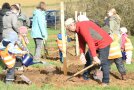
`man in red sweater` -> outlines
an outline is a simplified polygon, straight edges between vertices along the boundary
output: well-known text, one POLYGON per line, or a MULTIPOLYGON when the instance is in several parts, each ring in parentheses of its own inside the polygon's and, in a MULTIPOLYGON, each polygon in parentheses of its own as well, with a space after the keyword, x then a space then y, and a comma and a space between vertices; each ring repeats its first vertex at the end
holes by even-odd
POLYGON ((84 64, 86 65, 84 66, 88 66, 91 59, 90 60, 86 60, 85 57, 85 52, 86 44, 88 45, 89 51, 89 56, 92 57, 93 61, 94 61, 102 66, 103 76, 102 84, 104 85, 108 85, 109 81, 109 73, 110 61, 108 60, 109 50, 110 44, 112 43, 112 39, 111 38, 108 34, 107 32, 106 32, 94 23, 95 22, 89 21, 83 21, 75 23, 73 19, 71 18, 70 18, 65 21, 65 25, 66 29, 70 31, 75 32, 78 34, 80 49, 81 54, 80 59, 83 63, 84 64), (98 56, 97 54, 98 52, 98 56))

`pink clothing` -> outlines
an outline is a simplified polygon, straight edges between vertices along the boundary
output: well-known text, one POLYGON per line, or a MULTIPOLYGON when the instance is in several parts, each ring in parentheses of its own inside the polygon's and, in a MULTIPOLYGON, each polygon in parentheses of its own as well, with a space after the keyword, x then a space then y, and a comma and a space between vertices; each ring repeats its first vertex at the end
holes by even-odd
POLYGON ((125 50, 125 48, 126 38, 129 36, 125 33, 124 32, 121 36, 121 42, 122 40, 121 45, 121 49, 125 50))
POLYGON ((28 38, 26 36, 28 33, 27 27, 23 26, 22 25, 19 29, 20 35, 24 40, 27 45, 29 42, 28 38))
POLYGON ((19 29, 20 34, 27 34, 28 32, 27 27, 23 26, 22 25, 19 29))

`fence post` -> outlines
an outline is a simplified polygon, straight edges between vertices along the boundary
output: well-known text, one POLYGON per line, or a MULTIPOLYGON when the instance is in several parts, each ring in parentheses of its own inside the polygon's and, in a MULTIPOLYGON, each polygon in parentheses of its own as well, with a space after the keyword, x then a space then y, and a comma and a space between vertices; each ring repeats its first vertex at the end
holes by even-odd
POLYGON ((86 12, 82 12, 84 13, 82 14, 86 16, 86 12))
MULTIPOLYGON (((76 43, 75 42, 76 46, 76 56, 80 55, 79 54, 79 44, 78 37, 77 33, 75 33, 76 43)), ((75 11, 75 20, 77 23, 77 17, 78 13, 79 12, 75 11)))
POLYGON ((63 65, 64 75, 67 75, 67 67, 66 54, 66 42, 65 33, 64 20, 64 2, 62 2, 60 3, 61 9, 61 25, 62 39, 62 44, 63 48, 62 46, 63 54, 63 60, 64 58, 63 65))

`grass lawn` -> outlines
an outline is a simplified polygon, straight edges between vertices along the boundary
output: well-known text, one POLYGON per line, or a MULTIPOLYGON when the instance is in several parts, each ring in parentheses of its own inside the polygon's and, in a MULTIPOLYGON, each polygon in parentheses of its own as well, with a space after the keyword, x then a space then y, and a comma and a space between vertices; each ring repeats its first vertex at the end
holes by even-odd
MULTIPOLYGON (((46 84, 42 87, 37 87, 37 86, 33 84, 34 85, 31 85, 27 86, 29 85, 16 84, 10 85, 6 85, 2 82, 0 82, 0 90, 134 90, 134 86, 130 87, 125 87, 111 86, 104 88, 98 85, 99 86, 95 86, 89 83, 89 85, 77 86, 66 86, 63 88, 54 87, 52 84, 46 84)), ((30 43, 28 46, 29 49, 32 54, 34 53, 34 47, 35 47, 33 39, 30 37, 30 32, 28 36, 30 43)), ((127 70, 127 72, 129 72, 134 73, 134 63, 130 65, 125 65, 127 70)), ((56 35, 61 31, 57 30, 48 29, 49 36, 52 35, 56 35)), ((49 61, 50 63, 57 66, 62 65, 60 64, 59 64, 55 61, 49 61)), ((111 70, 115 72, 117 72, 117 69, 115 65, 112 65, 112 66, 111 70)), ((55 42, 56 38, 52 38, 50 40, 48 37, 48 43, 55 42)), ((40 65, 33 65, 33 67, 43 67, 40 65)), ((131 36, 131 40, 132 40, 134 46, 134 37, 131 36)), ((53 45, 50 46, 55 47, 54 43, 53 45)), ((0 68, 1 71, 3 69, 1 68, 0 68)), ((134 59, 134 54, 133 57, 134 59)))

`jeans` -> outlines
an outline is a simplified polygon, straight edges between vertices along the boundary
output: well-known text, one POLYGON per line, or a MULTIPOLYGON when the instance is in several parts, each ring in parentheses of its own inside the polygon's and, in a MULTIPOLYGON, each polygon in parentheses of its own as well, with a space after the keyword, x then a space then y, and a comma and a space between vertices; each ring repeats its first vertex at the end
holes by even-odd
POLYGON ((125 75, 126 73, 126 71, 123 63, 122 56, 121 58, 117 58, 113 60, 110 60, 111 65, 113 61, 115 63, 117 68, 121 75, 125 75))
POLYGON ((63 63, 63 55, 62 51, 59 50, 60 62, 63 63))
POLYGON ((40 59, 41 55, 41 50, 43 46, 43 39, 39 38, 34 38, 35 46, 35 57, 34 55, 35 59, 40 59))
MULTIPOLYGON (((101 65, 103 73, 103 77, 102 82, 105 83, 109 83, 109 78, 110 70, 109 72, 110 66, 110 60, 108 60, 109 50, 109 46, 106 47, 102 49, 97 50, 99 57, 99 58, 101 61, 101 65)), ((89 50, 86 54, 86 58, 87 62, 86 61, 85 67, 86 67, 92 64, 92 60, 93 60, 91 55, 89 50)), ((84 74, 88 72, 89 74, 90 70, 87 71, 85 71, 84 74)))
POLYGON ((15 68, 14 67, 10 69, 8 69, 6 76, 6 81, 13 81, 15 77, 15 68))

